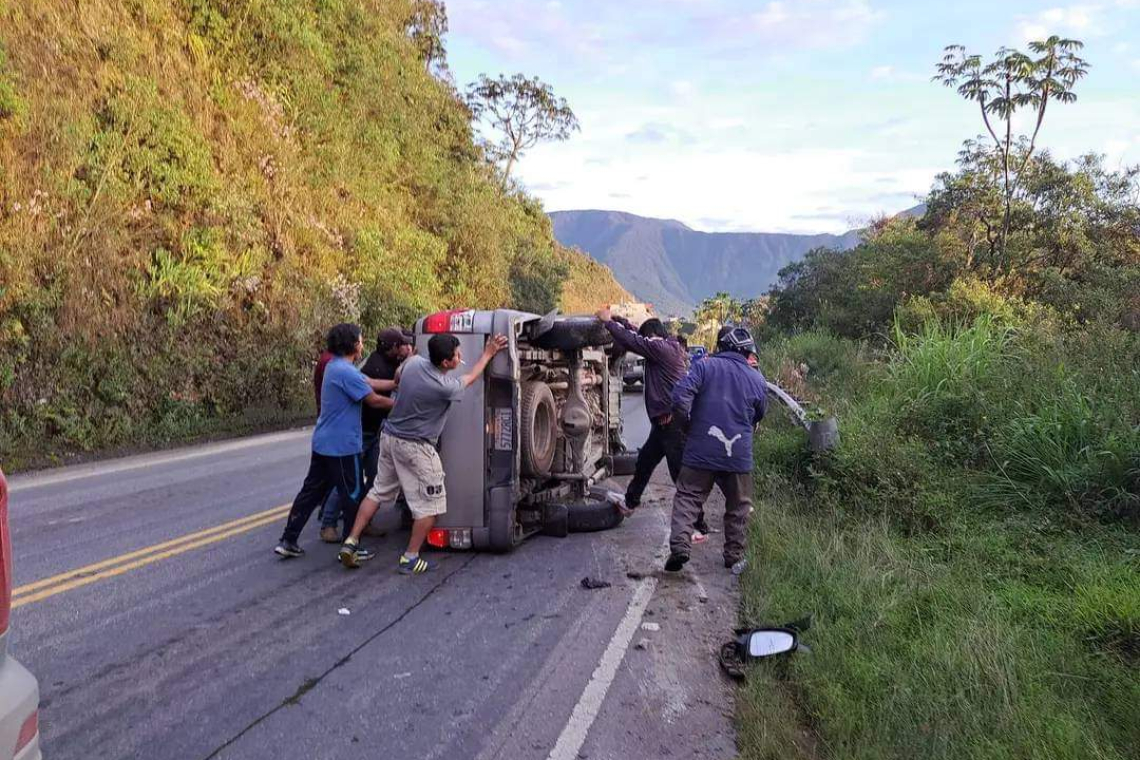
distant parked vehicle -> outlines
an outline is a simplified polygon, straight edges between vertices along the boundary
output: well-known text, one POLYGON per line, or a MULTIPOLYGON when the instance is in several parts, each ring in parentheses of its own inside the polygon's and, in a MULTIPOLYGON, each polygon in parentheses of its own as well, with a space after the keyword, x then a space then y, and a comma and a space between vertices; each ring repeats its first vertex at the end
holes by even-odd
POLYGON ((0 470, 0 760, 41 760, 38 724, 38 685, 36 679, 13 657, 7 653, 7 642, 12 596, 12 560, 10 534, 8 522, 8 487, 4 474, 0 470))
POLYGON ((624 387, 630 389, 642 383, 644 379, 644 358, 628 352, 623 359, 622 368, 622 375, 624 387))

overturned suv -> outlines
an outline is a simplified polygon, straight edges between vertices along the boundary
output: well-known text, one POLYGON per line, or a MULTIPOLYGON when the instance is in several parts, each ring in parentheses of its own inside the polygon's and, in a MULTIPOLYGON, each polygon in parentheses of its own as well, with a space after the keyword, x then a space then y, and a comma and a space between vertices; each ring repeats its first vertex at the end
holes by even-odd
POLYGON ((627 451, 621 438, 621 359, 606 328, 592 317, 545 315, 503 309, 486 311, 456 310, 431 314, 416 322, 416 351, 426 355, 428 341, 433 334, 454 334, 466 360, 479 356, 489 338, 497 334, 508 337, 508 347, 495 356, 483 376, 452 407, 440 440, 448 508, 428 537, 429 544, 439 547, 508 551, 533 534, 564 536, 569 532, 603 530, 621 523, 621 515, 596 484, 612 475, 630 475, 637 453, 627 451))

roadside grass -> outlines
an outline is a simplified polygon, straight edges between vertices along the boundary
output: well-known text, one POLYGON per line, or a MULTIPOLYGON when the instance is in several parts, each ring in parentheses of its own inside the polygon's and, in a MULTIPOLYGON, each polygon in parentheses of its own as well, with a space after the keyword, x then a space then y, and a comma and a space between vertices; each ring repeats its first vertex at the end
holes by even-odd
MULTIPOLYGON (((842 444, 825 458, 810 454, 802 433, 776 413, 756 438, 756 509, 750 542, 750 568, 743 579, 743 623, 780 624, 811 613, 815 622, 804 638, 813 651, 754 665, 737 705, 741 758, 1132 758, 1140 744, 1140 540, 1132 511, 1138 491, 1127 457, 1135 435, 1137 396, 1132 396, 1134 341, 1104 343, 1112 355, 985 319, 957 327, 928 326, 899 338, 881 363, 860 347, 833 348, 828 355, 845 357, 823 378, 805 378, 811 392, 839 415, 842 444), (1101 454, 1116 447, 1120 460, 1101 454)), ((822 344, 818 336, 797 336, 765 348, 762 368, 793 362, 822 344)))
POLYGON ((763 500, 752 536, 751 569, 744 580, 744 619, 751 623, 779 624, 811 612, 814 625, 805 637, 813 652, 753 667, 739 709, 741 753, 744 758, 808 757, 877 758, 1129 758, 1140 741, 1136 638, 1140 541, 1131 535, 1108 535, 1091 539, 1060 534, 1047 537, 1024 527, 982 522, 927 541, 900 536, 884 519, 853 523, 817 514, 804 496, 794 496, 789 483, 776 484, 763 500))

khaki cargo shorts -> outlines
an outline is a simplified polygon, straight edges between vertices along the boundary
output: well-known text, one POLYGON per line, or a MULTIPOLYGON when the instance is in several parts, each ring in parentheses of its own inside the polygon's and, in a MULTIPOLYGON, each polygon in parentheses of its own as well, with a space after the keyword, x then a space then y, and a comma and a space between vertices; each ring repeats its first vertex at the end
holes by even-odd
POLYGON ((446 510, 446 498, 443 467, 438 453, 432 444, 422 441, 409 441, 382 432, 379 443, 379 452, 377 473, 368 497, 383 505, 393 503, 402 489, 414 519, 444 514, 446 510))

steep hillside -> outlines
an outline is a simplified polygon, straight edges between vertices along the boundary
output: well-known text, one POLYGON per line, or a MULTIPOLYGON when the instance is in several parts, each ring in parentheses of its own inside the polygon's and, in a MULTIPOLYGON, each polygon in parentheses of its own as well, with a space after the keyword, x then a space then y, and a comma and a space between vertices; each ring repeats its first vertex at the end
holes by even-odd
POLYGON ((369 332, 445 305, 551 307, 566 293, 621 291, 607 271, 556 245, 549 220, 535 201, 502 190, 473 141, 469 115, 450 86, 431 76, 415 42, 415 0, 278 0, 269 4, 209 0, 0 0, 0 456, 10 468, 14 452, 46 453, 162 440, 306 411, 310 402, 306 378, 323 330, 336 320, 360 320, 369 332))
POLYGON ((839 235, 804 235, 769 233, 709 233, 694 231, 678 221, 646 218, 620 212, 586 210, 551 213, 555 235, 562 244, 580 248, 612 269, 619 282, 638 298, 655 304, 660 314, 682 314, 690 312, 697 302, 720 291, 725 291, 745 299, 764 292, 776 281, 776 273, 785 265, 798 260, 809 250, 820 247, 847 249, 859 243, 859 231, 839 235))

